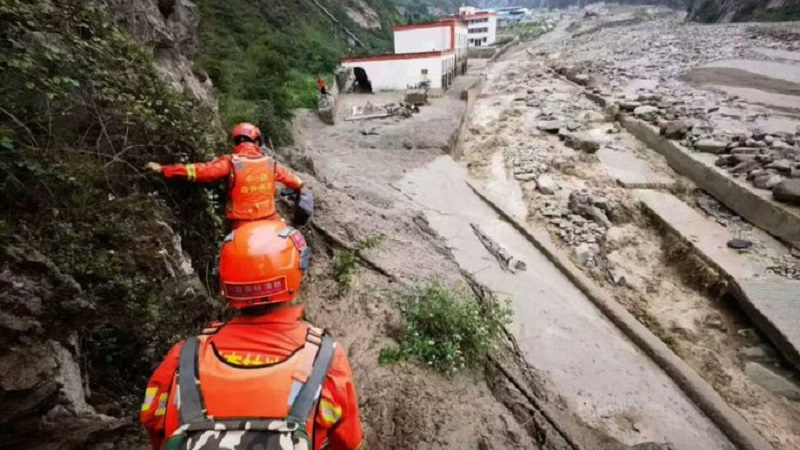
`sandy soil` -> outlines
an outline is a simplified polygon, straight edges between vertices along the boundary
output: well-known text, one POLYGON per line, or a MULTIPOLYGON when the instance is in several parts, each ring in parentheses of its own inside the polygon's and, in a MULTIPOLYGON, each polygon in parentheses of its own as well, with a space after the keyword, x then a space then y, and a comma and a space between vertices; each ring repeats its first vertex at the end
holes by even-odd
MULTIPOLYGON (((548 69, 520 48, 489 68, 487 84, 475 110, 463 151, 473 176, 493 181, 492 167, 498 153, 503 154, 509 174, 525 179, 527 173, 548 173, 560 187, 554 195, 544 195, 536 189, 536 180, 522 181, 521 186, 530 224, 535 227, 546 227, 571 255, 580 263, 576 246, 581 243, 597 243, 600 250, 584 270, 675 350, 778 449, 800 449, 800 406, 765 390, 751 381, 744 373, 739 351, 742 347, 770 346, 752 331, 752 327, 728 298, 718 298, 706 289, 714 284, 713 273, 708 272, 698 279, 697 270, 707 270, 702 263, 693 260, 651 220, 642 214, 630 191, 617 185, 598 157, 566 147, 558 137, 536 128, 543 116, 579 124, 578 130, 595 133, 604 147, 612 146, 645 163, 653 174, 673 180, 671 191, 695 207, 693 185, 673 172, 662 158, 647 149, 624 131, 608 133, 614 126, 601 119, 603 111, 582 96, 582 89, 554 77, 548 69), (565 232, 562 218, 553 218, 547 211, 566 207, 570 191, 583 188, 614 203, 613 233, 588 228, 582 236, 565 232), (624 275, 625 284, 614 282, 624 275)), ((554 50, 585 54, 567 41, 564 49, 554 45, 554 50)), ((629 63, 623 57, 616 60, 621 67, 629 63)), ((766 255, 753 254, 756 260, 766 255)), ((603 43, 593 42, 594 49, 603 43)))

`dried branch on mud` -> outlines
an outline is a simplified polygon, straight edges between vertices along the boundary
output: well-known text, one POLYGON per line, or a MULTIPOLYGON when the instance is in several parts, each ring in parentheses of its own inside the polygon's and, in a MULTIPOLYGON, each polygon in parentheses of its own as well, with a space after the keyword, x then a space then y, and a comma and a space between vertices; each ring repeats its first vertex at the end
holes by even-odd
POLYGON ((471 226, 474 232, 481 242, 486 248, 499 262, 502 269, 514 273, 518 270, 526 271, 526 264, 522 261, 511 255, 498 243, 480 229, 479 225, 475 223, 470 223, 471 226))
MULTIPOLYGON (((556 419, 547 407, 543 404, 541 399, 528 389, 529 382, 523 381, 502 363, 496 356, 488 355, 488 363, 502 374, 525 398, 535 410, 541 414, 549 424, 564 440, 573 450, 579 450, 583 448, 574 437, 560 425, 561 421, 556 419)), ((496 301, 494 293, 487 287, 475 279, 472 274, 462 269, 461 273, 470 288, 480 303, 496 301)), ((515 360, 522 363, 523 372, 528 368, 515 337, 506 329, 504 330, 509 350, 515 360)))
POLYGON ((398 278, 387 270, 366 256, 362 252, 358 252, 355 246, 346 242, 332 233, 314 220, 311 221, 311 226, 322 235, 324 239, 336 245, 349 251, 355 252, 358 259, 365 265, 371 269, 387 277, 392 282, 398 281, 398 278))

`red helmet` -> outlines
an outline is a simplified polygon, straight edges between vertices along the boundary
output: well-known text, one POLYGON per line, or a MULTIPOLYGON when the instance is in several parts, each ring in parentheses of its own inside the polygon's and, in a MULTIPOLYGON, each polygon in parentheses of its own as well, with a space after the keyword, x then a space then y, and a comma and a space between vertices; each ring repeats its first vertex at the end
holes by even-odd
POLYGON ((239 309, 272 303, 292 301, 300 287, 304 271, 307 267, 310 259, 310 251, 302 234, 297 230, 279 221, 255 221, 240 226, 226 237, 220 252, 219 266, 220 282, 223 294, 233 308, 239 309))
POLYGON ((250 141, 259 144, 263 143, 260 129, 251 123, 239 123, 234 128, 232 134, 232 139, 237 145, 243 141, 250 141))

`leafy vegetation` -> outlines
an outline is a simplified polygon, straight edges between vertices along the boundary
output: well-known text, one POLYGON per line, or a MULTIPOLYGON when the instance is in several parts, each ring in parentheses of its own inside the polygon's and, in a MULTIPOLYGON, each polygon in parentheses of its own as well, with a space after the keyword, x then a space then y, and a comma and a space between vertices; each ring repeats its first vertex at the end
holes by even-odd
POLYGON ((361 252, 374 248, 381 244, 384 240, 386 236, 380 235, 369 236, 364 239, 353 249, 336 250, 333 257, 331 266, 332 276, 339 287, 339 293, 342 294, 346 293, 352 283, 358 258, 361 252))
POLYGON ((383 348, 380 354, 380 363, 390 363, 402 360, 411 360, 424 364, 441 373, 451 376, 462 370, 481 366, 486 360, 488 354, 498 346, 505 326, 511 318, 509 306, 491 297, 480 303, 475 296, 463 286, 452 290, 436 281, 414 287, 410 292, 400 294, 398 301, 404 324, 398 331, 399 346, 383 348))
MULTIPOLYGON (((503 33, 509 35, 518 37, 522 41, 530 41, 535 39, 547 31, 546 24, 542 22, 521 22, 519 23, 514 23, 510 24, 503 29, 503 33)), ((496 45, 502 45, 501 43, 496 45)))
POLYGON ((210 121, 211 111, 180 96, 159 80, 151 56, 118 27, 103 3, 85 0, 39 1, 7 0, 0 2, 0 207, 3 211, 2 244, 23 245, 44 255, 77 281, 97 313, 85 319, 81 333, 87 351, 94 390, 129 394, 131 385, 143 382, 156 358, 163 354, 176 337, 193 329, 209 315, 202 293, 175 292, 169 288, 174 281, 157 250, 171 246, 169 226, 182 231, 184 246, 201 265, 215 249, 207 243, 217 241, 221 225, 207 196, 195 187, 175 185, 168 192, 161 181, 139 172, 147 160, 205 159, 220 138, 210 121))
POLYGON ((778 7, 763 9, 756 12, 753 17, 754 21, 768 22, 791 21, 800 20, 800 4, 795 4, 793 5, 786 5, 778 7))
MULTIPOLYGON (((207 71, 220 93, 220 116, 226 128, 235 122, 244 120, 256 122, 277 142, 287 142, 290 138, 286 125, 296 107, 316 107, 316 87, 314 81, 317 75, 332 73, 341 57, 354 53, 391 51, 391 27, 401 19, 389 0, 371 0, 366 2, 381 18, 380 29, 363 29, 347 15, 346 2, 330 0, 316 0, 365 44, 365 48, 350 48, 346 34, 310 0, 200 0, 201 24, 201 51, 196 61, 207 71)), ((358 8, 353 2, 349 7, 358 8)))

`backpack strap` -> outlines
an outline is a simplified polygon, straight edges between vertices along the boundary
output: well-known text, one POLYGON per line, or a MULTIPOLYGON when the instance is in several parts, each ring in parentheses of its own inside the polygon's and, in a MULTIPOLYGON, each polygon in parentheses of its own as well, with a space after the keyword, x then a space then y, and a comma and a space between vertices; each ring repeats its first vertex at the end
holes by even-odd
POLYGON ((202 395, 199 388, 198 369, 197 364, 199 341, 198 337, 193 337, 186 340, 181 350, 179 358, 178 384, 179 394, 179 412, 181 424, 188 424, 207 420, 203 406, 202 395))
MULTIPOLYGON (((292 404, 287 421, 290 423, 305 424, 320 394, 322 385, 330 367, 333 358, 336 345, 335 341, 329 336, 322 336, 316 359, 313 364, 310 374, 297 395, 292 404)), ((305 431, 304 425, 301 429, 305 431)))

